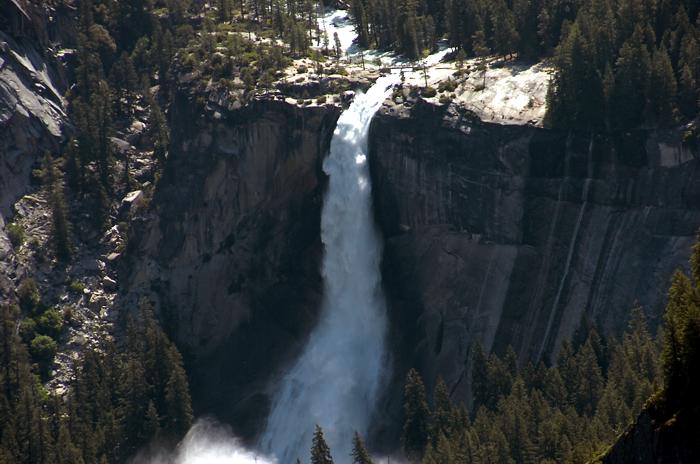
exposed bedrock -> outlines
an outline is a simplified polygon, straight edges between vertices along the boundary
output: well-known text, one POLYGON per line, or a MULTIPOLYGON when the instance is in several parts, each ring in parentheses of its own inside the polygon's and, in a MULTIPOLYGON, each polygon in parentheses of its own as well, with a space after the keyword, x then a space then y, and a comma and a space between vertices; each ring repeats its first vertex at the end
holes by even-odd
POLYGON ((56 152, 65 136, 67 122, 62 95, 64 84, 61 65, 48 54, 42 53, 38 42, 29 37, 16 38, 0 30, 0 303, 10 297, 14 285, 12 280, 18 274, 18 267, 11 244, 6 234, 5 225, 10 222, 13 215, 12 205, 30 189, 30 171, 45 152, 56 152))
POLYGON ((563 341, 571 336, 585 316, 611 334, 624 328, 629 310, 639 302, 654 325, 660 321, 670 277, 675 268, 685 266, 700 220, 700 163, 681 143, 677 132, 642 130, 611 136, 563 133, 527 126, 507 126, 481 122, 470 113, 419 103, 409 110, 387 107, 373 119, 370 137, 371 162, 376 213, 385 236, 384 279, 390 298, 399 368, 411 365, 420 366, 430 388, 439 374, 448 382, 456 398, 469 398, 468 364, 470 345, 477 340, 488 350, 503 350, 511 343, 522 361, 553 358, 563 341))
POLYGON ((340 110, 334 107, 299 107, 279 101, 256 101, 243 108, 205 116, 183 91, 171 108, 173 145, 164 174, 157 187, 149 219, 133 229, 136 239, 129 250, 131 295, 147 295, 159 305, 162 317, 188 361, 197 413, 211 413, 238 426, 238 433, 249 436, 265 418, 269 406, 265 391, 272 373, 297 353, 317 315, 321 281, 319 267, 322 250, 319 234, 320 211, 325 178, 320 167, 340 110))

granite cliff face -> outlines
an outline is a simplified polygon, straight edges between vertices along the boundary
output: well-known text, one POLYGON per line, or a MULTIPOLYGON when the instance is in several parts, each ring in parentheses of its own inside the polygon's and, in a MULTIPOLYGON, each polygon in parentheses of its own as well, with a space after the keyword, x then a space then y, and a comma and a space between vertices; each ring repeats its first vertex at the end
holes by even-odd
POLYGON ((373 121, 370 138, 376 214, 386 238, 384 277, 391 299, 397 353, 404 366, 420 365, 429 385, 441 374, 457 398, 469 398, 468 366, 470 345, 476 340, 489 350, 503 350, 511 343, 522 361, 552 358, 584 317, 614 334, 624 328, 629 310, 639 302, 654 325, 660 321, 671 272, 686 263, 700 220, 700 162, 682 145, 677 132, 639 131, 612 136, 561 133, 529 126, 508 126, 482 122, 469 112, 419 103, 410 108, 387 106, 373 121))
MULTIPOLYGON (((469 399, 469 347, 478 340, 488 349, 502 350, 512 343, 521 360, 551 358, 585 317, 613 333, 624 327, 631 306, 640 303, 654 324, 659 322, 670 274, 686 262, 700 219, 700 165, 674 131, 639 131, 615 136, 559 133, 531 126, 485 123, 468 111, 420 102, 398 106, 388 103, 373 120, 370 137, 371 163, 377 218, 386 240, 382 278, 388 292, 397 383, 408 365, 420 366, 430 388, 439 374, 448 382, 455 398, 469 399)), ((285 98, 259 99, 243 107, 212 96, 204 109, 196 104, 191 94, 180 91, 171 109, 173 145, 148 215, 134 226, 129 252, 130 297, 145 296, 154 301, 192 368, 196 403, 200 409, 236 423, 238 432, 250 437, 257 431, 269 405, 267 385, 287 362, 294 357, 315 320, 321 292, 319 223, 324 179, 321 167, 340 108, 333 105, 301 106, 285 98)), ((398 412, 396 403, 383 406, 398 412)), ((380 436, 393 431, 380 427, 380 436)))
POLYGON ((260 406, 265 407, 263 393, 268 378, 282 362, 291 358, 316 317, 320 288, 319 264, 322 251, 319 234, 319 221, 324 181, 321 164, 340 110, 333 106, 300 107, 283 101, 257 100, 240 109, 227 109, 225 104, 205 112, 190 100, 191 95, 181 91, 172 107, 172 147, 162 179, 157 186, 149 219, 134 228, 139 239, 132 241, 130 287, 132 295, 147 295, 160 306, 161 315, 192 367, 195 397, 202 411, 235 418, 243 433, 250 429, 246 420, 261 421, 260 406))
POLYGON ((22 27, 10 27, 0 32, 0 302, 8 298, 13 285, 10 279, 20 272, 4 227, 8 217, 13 216, 12 205, 29 190, 31 169, 46 151, 55 152, 64 138, 67 121, 63 96, 65 89, 63 69, 48 41, 55 40, 52 46, 58 46, 60 38, 53 33, 56 21, 67 22, 65 15, 50 8, 33 8, 20 12, 9 2, 0 14, 0 24, 9 24, 12 17, 22 15, 22 27), (50 9, 53 21, 46 19, 50 9))

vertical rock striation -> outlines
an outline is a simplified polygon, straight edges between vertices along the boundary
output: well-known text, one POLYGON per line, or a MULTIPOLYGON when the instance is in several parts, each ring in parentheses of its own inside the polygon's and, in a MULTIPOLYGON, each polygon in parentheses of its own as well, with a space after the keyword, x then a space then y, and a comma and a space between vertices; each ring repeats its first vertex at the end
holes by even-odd
POLYGON ((388 287, 397 353, 410 353, 402 362, 421 365, 430 385, 441 374, 459 398, 469 398, 468 364, 470 344, 478 340, 486 349, 503 350, 512 343, 521 361, 553 358, 562 342, 573 334, 583 317, 613 333, 624 327, 629 309, 639 302, 653 323, 659 323, 671 272, 686 263, 700 220, 700 163, 681 143, 675 131, 642 130, 611 136, 563 133, 527 126, 512 126, 484 123, 468 112, 419 102, 410 109, 388 106, 375 118, 369 135, 376 213, 386 239, 384 277, 388 287))

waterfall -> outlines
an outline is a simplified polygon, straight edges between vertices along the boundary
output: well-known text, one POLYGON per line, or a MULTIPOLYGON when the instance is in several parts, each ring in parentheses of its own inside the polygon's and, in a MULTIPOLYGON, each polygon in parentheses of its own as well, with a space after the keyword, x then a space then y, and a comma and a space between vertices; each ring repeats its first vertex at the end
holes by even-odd
POLYGON ((260 442, 261 448, 274 454, 281 463, 293 463, 298 458, 308 463, 314 426, 321 426, 336 463, 342 464, 350 461, 352 435, 356 431, 362 435, 366 433, 382 386, 389 369, 385 343, 387 324, 384 298, 381 289, 380 262, 382 246, 373 219, 370 178, 367 155, 368 130, 372 117, 389 94, 395 76, 381 77, 365 94, 358 94, 350 107, 341 114, 331 142, 330 152, 323 165, 324 172, 329 175, 329 185, 324 201, 321 222, 321 236, 325 249, 322 271, 324 283, 324 294, 320 318, 301 355, 281 378, 275 393, 267 425, 260 442))

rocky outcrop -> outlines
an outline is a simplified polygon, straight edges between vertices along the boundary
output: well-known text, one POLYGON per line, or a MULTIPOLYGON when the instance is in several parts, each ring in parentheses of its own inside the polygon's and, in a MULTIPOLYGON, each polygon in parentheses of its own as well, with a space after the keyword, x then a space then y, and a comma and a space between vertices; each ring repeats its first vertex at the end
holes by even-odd
POLYGON ((315 319, 320 289, 319 263, 322 251, 319 230, 324 178, 321 167, 340 108, 332 105, 302 107, 275 100, 256 100, 239 109, 229 109, 226 103, 207 108, 197 107, 190 94, 182 90, 171 107, 172 146, 163 175, 158 184, 148 220, 134 226, 129 251, 131 296, 145 295, 158 304, 164 321, 192 367, 194 398, 200 412, 216 413, 222 419, 236 418, 240 434, 250 433, 250 422, 263 420, 268 376, 284 361, 290 358, 315 319))
POLYGON ((384 279, 389 293, 400 367, 415 364, 421 366, 429 386, 439 374, 448 382, 457 398, 469 398, 467 373, 470 345, 480 341, 487 349, 502 350, 512 344, 522 361, 553 358, 562 342, 571 336, 584 316, 610 333, 623 329, 629 309, 640 303, 653 324, 659 322, 670 277, 675 268, 685 265, 700 221, 700 162, 682 145, 677 132, 642 130, 611 136, 563 133, 527 126, 513 126, 484 123, 468 111, 418 102, 409 108, 387 105, 372 122, 370 138, 373 184, 378 221, 385 236, 384 279))
POLYGON ((63 138, 67 120, 64 110, 63 81, 59 67, 50 54, 41 52, 48 38, 45 6, 25 5, 21 10, 13 3, 8 2, 0 15, 0 24, 9 26, 0 33, 0 303, 10 298, 19 266, 12 246, 6 235, 5 224, 13 213, 12 206, 30 187, 30 171, 37 161, 46 151, 55 151, 63 138))
POLYGON ((56 149, 62 137, 63 127, 66 121, 63 98, 60 90, 61 80, 57 73, 33 47, 31 43, 26 41, 15 41, 12 37, 0 32, 0 124, 0 154, 2 158, 0 165, 0 214, 8 215, 11 204, 24 192, 28 185, 30 167, 44 151, 56 149))

